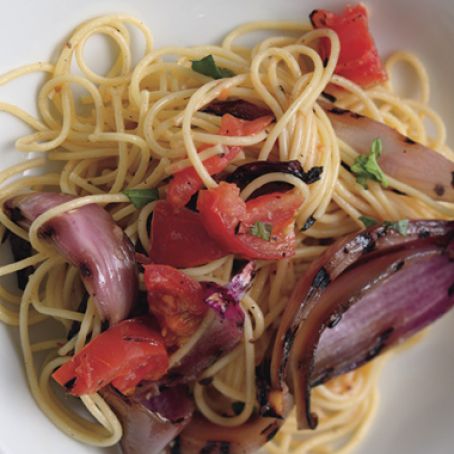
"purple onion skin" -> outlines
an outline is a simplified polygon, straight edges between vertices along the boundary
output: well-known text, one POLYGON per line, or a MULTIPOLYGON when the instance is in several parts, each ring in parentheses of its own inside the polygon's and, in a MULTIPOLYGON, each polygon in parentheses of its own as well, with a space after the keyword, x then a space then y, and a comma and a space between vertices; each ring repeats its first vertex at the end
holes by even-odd
POLYGON ((334 377, 355 369, 392 346, 404 341, 429 325, 442 316, 454 306, 454 261, 445 254, 435 254, 429 257, 423 256, 398 262, 399 271, 393 274, 380 285, 363 296, 339 319, 333 327, 324 330, 317 347, 314 370, 312 374, 312 385, 316 386, 334 377))
POLYGON ((207 368, 215 362, 218 358, 234 349, 239 343, 243 336, 244 314, 239 304, 241 299, 252 283, 255 271, 254 262, 249 262, 239 274, 235 275, 226 287, 213 283, 203 283, 206 304, 210 307, 209 315, 209 324, 201 337, 179 363, 169 371, 168 376, 169 383, 185 383, 196 380, 203 372, 207 368))
POLYGON ((125 397, 110 387, 106 387, 101 393, 121 421, 123 429, 123 436, 121 442, 121 446, 124 454, 159 454, 170 444, 187 425, 190 421, 194 410, 194 404, 185 387, 179 386, 158 391, 157 395, 145 396, 141 395, 129 397, 125 397))
MULTIPOLYGON (((52 219, 44 225, 40 233, 45 238, 52 241, 58 252, 64 256, 67 261, 79 268, 82 279, 87 290, 92 297, 101 318, 106 319, 113 325, 128 316, 137 294, 138 286, 138 277, 133 246, 120 227, 116 225, 109 213, 95 203, 65 213, 52 219)), ((52 208, 74 199, 72 196, 56 193, 42 193, 36 192, 15 197, 6 203, 6 208, 14 220, 27 229, 37 217, 52 208)))
POLYGON ((271 110, 265 107, 262 107, 243 100, 229 100, 227 101, 216 101, 209 104, 203 109, 204 112, 211 113, 218 116, 222 116, 225 114, 230 114, 238 118, 245 120, 253 120, 265 116, 274 116, 271 110))
POLYGON ((332 124, 337 136, 361 154, 369 154, 372 141, 377 138, 381 139, 383 147, 383 153, 379 161, 380 166, 387 175, 412 186, 425 193, 432 198, 449 202, 454 202, 454 163, 435 151, 401 134, 396 130, 386 125, 354 112, 336 107, 332 104, 320 100, 320 105, 324 108, 332 124))

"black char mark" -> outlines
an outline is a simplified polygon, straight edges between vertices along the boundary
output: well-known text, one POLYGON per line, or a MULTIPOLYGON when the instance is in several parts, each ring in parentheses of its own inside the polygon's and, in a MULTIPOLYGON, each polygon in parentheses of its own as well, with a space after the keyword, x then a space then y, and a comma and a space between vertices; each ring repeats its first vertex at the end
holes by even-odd
POLYGON ((266 428, 262 430, 261 434, 265 436, 267 441, 269 441, 274 438, 274 437, 277 433, 279 430, 279 423, 276 421, 265 427, 266 428))
POLYGON ((71 391, 73 388, 76 382, 77 378, 75 377, 74 377, 68 381, 64 385, 64 386, 67 391, 71 391))
POLYGON ((49 240, 53 238, 52 237, 56 235, 56 231, 53 227, 48 225, 39 230, 39 237, 45 240, 49 240))
POLYGON ((222 454, 229 454, 230 452, 230 443, 225 441, 207 441, 207 442, 204 447, 200 450, 200 454, 213 454, 217 453, 222 454))
POLYGON ((434 192, 440 197, 442 197, 444 195, 445 191, 445 187, 441 184, 436 184, 434 188, 434 192))
POLYGON ((404 138, 405 143, 412 145, 417 143, 416 142, 410 138, 409 137, 405 137, 405 140, 404 138))
POLYGON ((360 243, 360 246, 364 253, 368 253, 374 250, 376 245, 375 241, 374 240, 368 232, 365 232, 357 236, 360 243))
POLYGON ((349 114, 350 112, 349 110, 343 109, 339 107, 334 107, 329 110, 332 114, 339 115, 349 114))
POLYGON ((394 327, 390 327, 382 332, 377 338, 375 343, 369 350, 366 355, 365 362, 367 362, 371 360, 380 354, 385 347, 387 341, 391 335, 394 331, 394 327))
POLYGON ((426 229, 422 228, 418 233, 418 238, 425 239, 423 238, 428 238, 430 235, 430 231, 426 229))
POLYGON ((333 95, 325 91, 321 93, 323 97, 327 99, 329 101, 333 103, 335 103, 337 100, 337 98, 333 95))
POLYGON ((312 286, 318 289, 322 289, 326 288, 329 284, 331 280, 329 274, 324 267, 321 267, 319 271, 317 273, 313 281, 312 286))
POLYGON ((396 272, 400 270, 404 267, 405 263, 405 260, 401 260, 395 264, 394 267, 394 271, 396 272))
POLYGON ((79 265, 79 269, 82 276, 87 278, 92 276, 92 272, 89 265, 85 262, 81 262, 79 265))
POLYGON ((302 228, 302 229, 300 230, 305 231, 312 227, 316 221, 316 219, 311 215, 306 219, 305 223, 302 228))
POLYGON ((454 172, 451 172, 451 186, 454 187, 454 172))
MULTIPOLYGON (((17 236, 13 233, 7 230, 7 238, 9 241, 10 246, 13 257, 16 262, 27 258, 32 256, 32 248, 30 243, 21 238, 17 236)), ((34 267, 29 265, 29 267, 16 271, 17 283, 19 290, 24 290, 28 282, 29 277, 34 271, 34 267)))
POLYGON ((450 297, 454 295, 454 282, 448 289, 448 296, 450 297))
POLYGON ((342 314, 340 313, 335 313, 333 314, 332 314, 326 326, 331 329, 338 325, 339 323, 342 319, 342 314))
POLYGON ((171 443, 170 445, 169 454, 181 454, 181 441, 179 436, 177 436, 171 443))

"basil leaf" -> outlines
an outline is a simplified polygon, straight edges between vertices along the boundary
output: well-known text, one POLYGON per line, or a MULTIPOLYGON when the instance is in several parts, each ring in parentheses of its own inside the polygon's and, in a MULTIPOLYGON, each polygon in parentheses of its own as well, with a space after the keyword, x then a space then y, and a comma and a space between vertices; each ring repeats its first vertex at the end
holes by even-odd
POLYGON ((356 181, 366 189, 368 189, 367 180, 373 180, 381 183, 383 187, 388 187, 388 182, 383 172, 379 166, 378 161, 382 153, 382 141, 378 138, 371 143, 370 152, 368 156, 358 156, 351 167, 351 172, 357 176, 356 181))
POLYGON ((130 200, 133 205, 137 208, 141 208, 149 203, 159 199, 159 191, 154 188, 146 189, 127 189, 122 192, 130 199, 130 200))
POLYGON ((391 229, 397 232, 401 235, 403 236, 407 236, 408 232, 409 220, 400 220, 395 222, 385 221, 382 225, 387 229, 391 229))
POLYGON ((258 221, 251 227, 249 232, 253 235, 262 239, 266 241, 270 241, 271 237, 272 227, 272 225, 258 221))
POLYGON ((230 70, 226 68, 222 68, 217 66, 214 59, 212 55, 208 55, 200 60, 192 61, 192 70, 199 73, 215 79, 220 79, 234 76, 235 74, 230 70))
POLYGON ((371 217, 365 216, 360 216, 359 219, 364 225, 367 228, 378 224, 378 221, 375 219, 371 217))

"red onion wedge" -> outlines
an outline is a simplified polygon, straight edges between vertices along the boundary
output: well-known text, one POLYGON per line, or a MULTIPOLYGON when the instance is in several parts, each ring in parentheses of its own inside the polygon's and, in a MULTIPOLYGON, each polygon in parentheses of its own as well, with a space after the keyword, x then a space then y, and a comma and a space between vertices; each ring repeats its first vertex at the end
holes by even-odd
POLYGON ((368 154, 373 140, 377 138, 382 139, 383 153, 378 162, 382 170, 389 176, 414 187, 435 199, 454 203, 454 162, 449 160, 442 155, 424 146, 401 134, 391 127, 351 111, 335 107, 325 102, 320 102, 330 119, 337 136, 361 154, 368 154))
POLYGON ((453 283, 454 271, 454 222, 434 221, 410 221, 405 237, 390 227, 379 226, 348 237, 335 243, 309 268, 297 285, 283 315, 274 346, 271 369, 272 387, 278 390, 287 384, 296 403, 299 428, 315 428, 317 424, 316 416, 310 413, 310 389, 312 385, 322 383, 331 377, 352 369, 371 359, 385 349, 410 336, 442 315, 454 305, 453 283), (333 328, 338 322, 338 328, 321 341, 326 329, 333 328), (333 349, 333 342, 338 343, 337 355, 324 349, 333 349), (346 323, 338 321, 345 316, 346 323))
POLYGON ((162 389, 154 395, 135 395, 131 397, 126 397, 116 391, 111 387, 104 388, 101 393, 121 421, 123 429, 123 436, 121 440, 121 446, 124 454, 159 454, 179 434, 190 421, 194 410, 193 402, 184 386, 162 389))
POLYGON ((205 294, 205 302, 211 309, 208 313, 204 322, 205 327, 202 334, 185 356, 173 367, 169 370, 168 377, 169 383, 185 383, 197 379, 205 369, 215 362, 219 357, 227 353, 237 346, 241 340, 243 335, 244 314, 239 304, 240 300, 252 283, 256 266, 250 261, 239 274, 235 275, 226 287, 213 283, 203 283, 205 294))
MULTIPOLYGON (((101 318, 106 319, 112 324, 116 323, 127 317, 137 294, 138 279, 133 246, 120 228, 114 222, 111 216, 101 207, 96 204, 90 204, 63 214, 52 219, 44 225, 40 234, 53 242, 56 248, 70 263, 79 268, 83 282, 94 301, 101 318)), ((5 207, 12 219, 27 229, 37 217, 52 208, 74 199, 74 197, 58 193, 45 193, 35 192, 21 195, 7 201, 5 207)))

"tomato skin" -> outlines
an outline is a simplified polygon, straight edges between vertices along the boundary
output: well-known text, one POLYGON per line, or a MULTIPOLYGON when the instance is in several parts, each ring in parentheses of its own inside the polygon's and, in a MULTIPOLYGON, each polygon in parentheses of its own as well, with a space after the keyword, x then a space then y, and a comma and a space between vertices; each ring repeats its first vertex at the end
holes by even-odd
POLYGON ((273 117, 270 115, 263 116, 258 118, 254 120, 246 120, 240 119, 230 114, 224 114, 221 119, 219 134, 225 136, 247 136, 254 135, 264 130, 273 121, 273 117))
MULTIPOLYGON (((203 187, 203 183, 194 168, 189 167, 174 174, 172 179, 169 184, 167 191, 167 201, 177 208, 184 207, 190 200, 193 195, 203 187)), ((239 119, 229 114, 222 115, 220 128, 218 134, 225 136, 248 136, 260 132, 270 124, 273 120, 273 116, 264 116, 251 121, 239 119)), ((229 164, 241 151, 241 147, 234 146, 230 147, 225 147, 225 154, 213 156, 203 161, 205 167, 210 175, 214 175, 223 171, 229 164)), ((209 146, 204 146, 200 148, 206 149, 209 146)))
POLYGON ((209 236, 204 227, 199 214, 186 208, 176 209, 167 201, 158 201, 154 209, 151 230, 151 238, 149 256, 152 262, 175 267, 190 267, 203 265, 227 255, 229 253, 221 248, 216 241, 209 236))
POLYGON ((194 280, 184 273, 170 266, 153 264, 144 266, 144 279, 148 294, 148 302, 150 311, 159 321, 162 333, 166 340, 167 345, 180 345, 196 331, 208 310, 208 306, 204 302, 204 297, 203 289, 200 283, 194 280))
POLYGON ((202 221, 208 233, 220 243, 227 250, 248 259, 257 259, 276 260, 292 256, 295 251, 295 236, 293 226, 293 219, 297 210, 303 201, 301 194, 296 191, 290 191, 286 193, 276 193, 265 195, 246 203, 239 197, 239 188, 234 184, 222 182, 217 188, 213 189, 200 191, 197 206, 201 215, 202 221), (249 233, 250 227, 257 222, 267 223, 272 225, 271 237, 269 241, 260 238, 249 233))
POLYGON ((70 360, 59 368, 52 376, 57 382, 68 390, 72 395, 77 396, 94 393, 111 382, 120 392, 127 394, 133 391, 135 387, 141 380, 145 379, 154 381, 162 377, 167 372, 169 361, 163 338, 153 327, 152 320, 147 317, 142 317, 122 321, 102 333, 90 342, 70 360))
MULTIPOLYGON (((348 5, 339 15, 325 10, 316 10, 311 13, 310 18, 314 28, 329 28, 335 31, 339 37, 341 49, 335 72, 340 75, 364 87, 387 81, 387 75, 384 69, 374 42, 369 30, 367 10, 363 4, 352 5, 348 5)), ((320 56, 324 61, 330 54, 330 40, 322 39, 320 43, 320 56)))
MULTIPOLYGON (((189 202, 192 196, 198 192, 203 186, 203 182, 202 181, 193 167, 188 167, 174 174, 173 178, 169 184, 167 191, 167 201, 177 208, 182 208, 189 202)), ((222 155, 213 156, 203 161, 205 167, 210 175, 214 175, 224 170, 233 159, 238 155, 241 150, 241 147, 230 147, 230 150, 226 147, 226 153, 222 155)))

